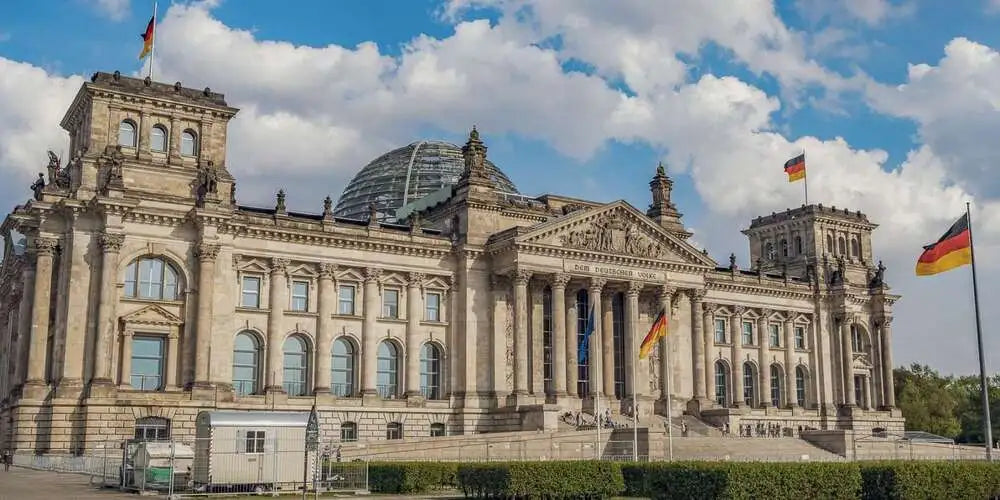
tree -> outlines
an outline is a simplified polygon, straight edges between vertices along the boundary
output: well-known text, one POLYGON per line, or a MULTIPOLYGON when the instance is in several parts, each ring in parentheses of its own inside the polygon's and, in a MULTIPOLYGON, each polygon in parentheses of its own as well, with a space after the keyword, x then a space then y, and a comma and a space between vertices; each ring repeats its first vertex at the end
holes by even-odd
POLYGON ((914 363, 908 368, 898 368, 894 370, 896 401, 906 420, 905 429, 910 430, 919 430, 951 438, 957 438, 963 429, 957 414, 959 403, 955 392, 949 389, 953 381, 953 377, 943 377, 928 366, 914 363))
MULTIPOLYGON (((949 389, 953 394, 957 403, 955 413, 960 422, 961 430, 956 440, 965 443, 984 443, 982 416, 982 407, 980 387, 980 381, 978 376, 963 376, 954 380, 949 389)), ((992 431, 994 440, 1000 439, 1000 375, 995 375, 988 380, 992 431)))

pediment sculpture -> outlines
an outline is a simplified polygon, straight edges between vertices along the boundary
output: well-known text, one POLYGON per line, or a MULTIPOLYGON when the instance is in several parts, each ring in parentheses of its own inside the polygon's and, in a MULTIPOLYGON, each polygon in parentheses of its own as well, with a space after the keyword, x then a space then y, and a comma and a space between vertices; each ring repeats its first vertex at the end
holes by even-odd
POLYGON ((562 245, 566 247, 602 252, 627 254, 651 258, 663 258, 667 253, 663 246, 642 232, 637 224, 619 215, 609 215, 595 220, 587 227, 564 234, 560 238, 562 245))

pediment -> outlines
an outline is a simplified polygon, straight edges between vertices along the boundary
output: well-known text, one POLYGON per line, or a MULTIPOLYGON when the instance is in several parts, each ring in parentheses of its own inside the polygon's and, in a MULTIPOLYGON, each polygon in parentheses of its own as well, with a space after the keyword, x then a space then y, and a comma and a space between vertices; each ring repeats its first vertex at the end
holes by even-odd
POLYGON ((715 261, 685 241, 667 231, 626 202, 621 200, 602 206, 576 211, 530 228, 515 238, 516 243, 559 247, 569 250, 575 250, 715 267, 715 261))
POLYGON ((159 305, 151 304, 129 314, 121 317, 121 321, 127 324, 147 325, 176 326, 183 324, 181 318, 168 311, 159 305))

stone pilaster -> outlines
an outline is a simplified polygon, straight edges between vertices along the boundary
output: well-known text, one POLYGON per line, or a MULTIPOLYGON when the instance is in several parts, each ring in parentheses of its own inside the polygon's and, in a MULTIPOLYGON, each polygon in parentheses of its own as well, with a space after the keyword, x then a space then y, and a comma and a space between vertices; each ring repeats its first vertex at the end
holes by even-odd
POLYGON ((857 405, 854 389, 853 376, 853 350, 850 327, 853 322, 853 316, 849 315, 845 315, 841 317, 840 326, 841 352, 841 372, 843 376, 844 396, 843 400, 845 406, 852 407, 857 405))
POLYGON ((405 368, 406 380, 405 385, 407 398, 416 399, 423 399, 420 387, 420 355, 421 348, 419 340, 419 331, 422 314, 421 305, 422 299, 421 295, 425 276, 420 273, 410 273, 407 289, 407 301, 406 316, 407 320, 406 331, 406 364, 405 368))
POLYGON ((893 367, 893 360, 891 350, 891 325, 893 318, 889 316, 881 318, 879 329, 880 333, 879 337, 881 342, 881 361, 883 382, 882 380, 884 409, 890 409, 896 406, 894 390, 893 367))
POLYGON ((119 366, 119 382, 118 384, 121 389, 132 389, 131 382, 131 369, 133 340, 134 332, 127 329, 122 331, 120 340, 122 356, 119 366))
MULTIPOLYGON (((671 353, 669 348, 670 330, 670 320, 672 316, 672 301, 676 290, 673 286, 664 285, 659 289, 658 298, 658 309, 664 311, 665 316, 668 323, 668 334, 659 340, 657 348, 660 353, 660 364, 658 368, 660 372, 660 391, 659 398, 664 402, 668 401, 671 391, 671 353)), ((628 307, 629 311, 628 320, 637 324, 638 316, 638 293, 641 288, 641 283, 636 291, 630 283, 628 307), (634 292, 635 298, 631 297, 634 292)), ((642 332, 637 330, 633 334, 633 338, 638 339, 642 332)))
POLYGON ((695 400, 699 402, 699 408, 704 408, 707 400, 706 384, 710 383, 706 374, 706 360, 705 353, 708 349, 709 343, 705 334, 704 307, 703 306, 704 292, 700 290, 694 290, 689 292, 691 304, 692 332, 692 339, 693 391, 695 400))
POLYGON ((165 379, 163 384, 166 391, 178 390, 178 371, 179 343, 179 333, 175 330, 168 333, 167 345, 165 379))
POLYGON ((545 394, 544 369, 544 323, 543 319, 544 313, 544 284, 538 280, 529 282, 529 299, 528 297, 530 323, 529 328, 529 348, 530 352, 529 359, 529 391, 542 402, 545 394))
POLYGON ((565 314, 566 306, 566 286, 569 280, 569 276, 565 274, 557 274, 552 278, 551 285, 552 296, 553 348, 553 391, 556 396, 563 396, 567 394, 567 344, 573 346, 573 342, 567 342, 567 319, 565 314))
MULTIPOLYGON (((602 295, 601 303, 596 311, 596 320, 601 323, 601 332, 608 332, 601 338, 601 365, 603 392, 610 399, 615 399, 615 381, 616 361, 614 355, 614 337, 613 333, 614 323, 614 318, 612 306, 612 294, 602 295)), ((630 394, 627 383, 630 372, 626 366, 626 391, 620 396, 623 398, 630 394)), ((627 339, 630 330, 626 326, 623 337, 623 341, 627 339)))
POLYGON ((514 337, 515 351, 514 394, 523 395, 528 393, 528 308, 527 285, 532 275, 531 271, 523 270, 516 270, 510 277, 513 284, 514 294, 514 308, 515 326, 514 337))
POLYGON ((331 387, 331 364, 332 346, 334 333, 333 329, 332 318, 337 306, 337 297, 334 284, 334 274, 337 268, 336 264, 324 263, 319 263, 317 345, 315 383, 315 394, 329 394, 331 387))
POLYGON ((110 347, 116 331, 115 311, 118 300, 119 292, 117 285, 118 276, 119 254, 124 241, 124 234, 104 233, 97 238, 102 250, 101 265, 100 300, 98 307, 98 313, 94 353, 94 369, 92 385, 112 385, 111 365, 113 357, 110 347))
POLYGON ((744 361, 743 350, 742 325, 742 316, 745 310, 744 306, 734 306, 733 313, 730 318, 730 332, 732 344, 731 356, 732 362, 732 381, 733 393, 731 398, 732 406, 738 408, 745 406, 744 398, 745 386, 744 388, 743 365, 744 361))
POLYGON ((283 336, 282 326, 284 315, 288 302, 287 267, 290 263, 288 259, 280 258, 272 258, 269 279, 270 284, 269 295, 269 311, 267 325, 267 356, 265 380, 265 391, 269 393, 283 393, 283 336))
POLYGON ((211 360, 213 309, 214 299, 215 261, 222 246, 216 244, 203 242, 198 244, 195 252, 199 262, 198 281, 197 317, 196 324, 195 374, 194 385, 199 388, 211 388, 210 372, 211 360))
POLYGON ((50 305, 53 262, 57 242, 55 238, 36 237, 33 248, 36 262, 31 318, 30 338, 28 346, 27 371, 24 396, 27 399, 42 399, 46 394, 46 369, 47 365, 46 358, 48 351, 48 338, 50 323, 50 305))
POLYGON ((375 397, 377 393, 377 358, 376 353, 378 343, 376 325, 380 310, 379 281, 382 270, 378 268, 366 268, 364 280, 364 297, 362 335, 362 395, 366 397, 375 397))
MULTIPOLYGON (((716 306, 710 303, 702 303, 703 315, 702 321, 703 325, 703 333, 705 349, 704 356, 705 372, 705 379, 706 383, 705 387, 706 395, 710 405, 715 405, 717 401, 715 374, 714 349, 715 340, 714 331, 715 326, 714 321, 714 317, 716 306)), ((704 298, 705 291, 695 291, 694 295, 700 295, 699 302, 704 298)))
MULTIPOLYGON (((602 322, 600 320, 600 315, 596 313, 602 302, 602 292, 607 280, 600 278, 591 278, 588 289, 589 295, 589 306, 595 309, 594 322, 588 348, 589 377, 590 395, 595 398, 601 396, 602 367, 597 366, 599 362, 598 358, 601 354, 601 350, 603 334, 602 322)), ((590 320, 588 311, 588 321, 590 320)))
POLYGON ((762 309, 760 318, 758 320, 757 330, 758 356, 758 385, 760 388, 759 401, 760 407, 767 408, 772 406, 771 381, 769 356, 768 356, 770 344, 769 317, 773 311, 769 309, 762 309))
POLYGON ((785 369, 785 395, 787 407, 794 407, 798 406, 794 359, 794 324, 792 318, 793 313, 788 312, 788 317, 783 324, 784 330, 785 345, 784 353, 785 357, 784 361, 785 369))
POLYGON ((576 302, 577 297, 575 291, 566 298, 565 310, 566 338, 565 351, 567 386, 567 394, 570 396, 585 396, 578 393, 578 351, 579 347, 578 332, 578 310, 576 302))

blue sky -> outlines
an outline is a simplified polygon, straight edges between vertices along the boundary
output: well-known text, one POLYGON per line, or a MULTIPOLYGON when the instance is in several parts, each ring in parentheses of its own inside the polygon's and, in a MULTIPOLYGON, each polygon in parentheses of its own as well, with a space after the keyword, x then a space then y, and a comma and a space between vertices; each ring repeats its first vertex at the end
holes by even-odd
MULTIPOLYGON (((752 217, 802 203, 801 184, 787 185, 779 167, 803 148, 809 157, 811 201, 864 210, 879 224, 875 250, 887 263, 894 291, 905 295, 897 310, 897 362, 923 361, 948 371, 971 372, 974 361, 966 272, 930 281, 914 279, 911 266, 922 245, 939 237, 970 199, 981 213, 981 255, 1000 254, 1000 205, 1000 184, 995 166, 1000 154, 990 149, 1000 117, 1000 1, 943 2, 924 0, 754 0, 725 8, 674 1, 505 0, 321 1, 224 0, 209 2, 159 2, 157 78, 220 91, 243 110, 231 126, 229 169, 240 179, 240 202, 269 205, 278 186, 287 189, 291 208, 318 211, 323 195, 337 196, 355 171, 384 150, 426 137, 461 142, 474 122, 482 131, 492 158, 526 194, 555 193, 607 201, 623 198, 643 209, 648 202, 648 180, 658 161, 664 161, 675 181, 674 197, 697 241, 721 261, 732 251, 745 262, 746 244, 739 232, 752 217)), ((44 162, 44 149, 65 147, 57 122, 82 79, 99 70, 139 73, 139 37, 151 12, 152 2, 120 0, 71 0, 44 2, 17 1, 0 3, 0 172, 13 181, 0 187, 0 200, 8 209, 28 197, 27 184, 44 162)), ((1000 300, 998 288, 987 280, 982 291, 986 300, 1000 300)), ((1000 267, 993 260, 981 270, 986 277, 1000 278, 1000 267)), ((991 344, 1000 353, 1000 330, 991 327, 991 344)), ((1000 327, 998 314, 990 311, 985 319, 1000 327)))

